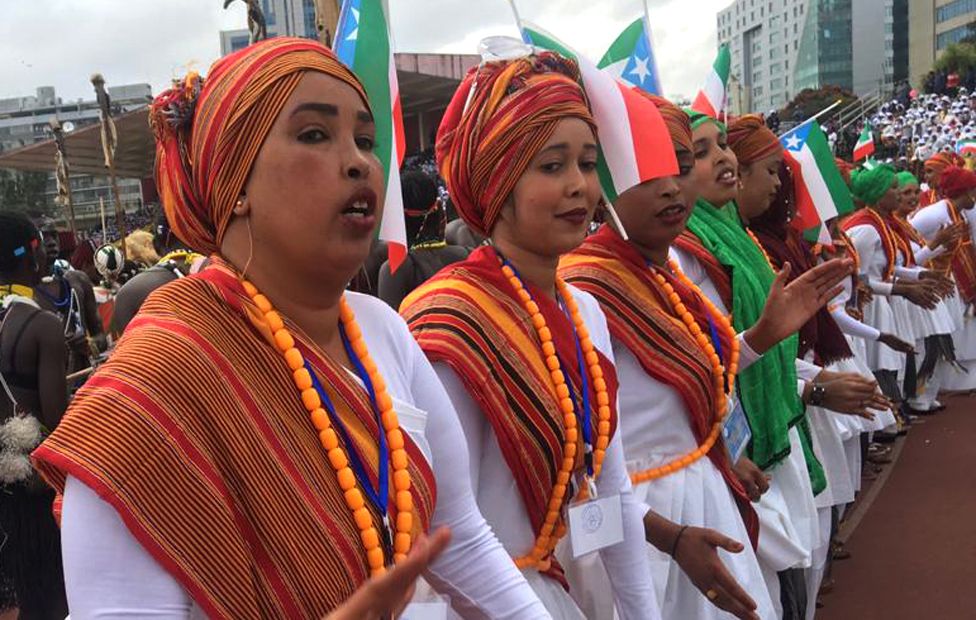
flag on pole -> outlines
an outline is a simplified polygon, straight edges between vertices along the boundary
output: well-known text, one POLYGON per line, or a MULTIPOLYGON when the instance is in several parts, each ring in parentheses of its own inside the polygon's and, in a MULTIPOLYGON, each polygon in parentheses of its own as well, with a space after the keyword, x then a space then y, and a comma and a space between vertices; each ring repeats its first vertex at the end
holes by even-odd
POLYGON ((872 129, 869 123, 866 123, 855 145, 853 152, 853 160, 858 161, 867 157, 874 153, 875 149, 872 129))
POLYGON ((670 134, 656 106, 632 87, 599 70, 594 64, 537 26, 521 21, 520 28, 525 42, 537 47, 557 52, 578 62, 583 83, 599 132, 600 157, 597 164, 602 188, 608 200, 614 201, 619 194, 645 181, 660 177, 677 175, 678 167, 670 134))
POLYGON ((725 108, 728 97, 727 92, 727 87, 731 66, 731 54, 728 44, 722 44, 711 69, 706 77, 705 83, 692 104, 692 109, 717 119, 725 108))
POLYGON ((619 79, 650 93, 661 95, 661 86, 646 18, 642 17, 629 24, 611 45, 597 66, 619 79))
POLYGON ((956 149, 957 153, 962 156, 968 156, 976 155, 976 140, 970 139, 963 139, 956 142, 956 149))
POLYGON ((784 135, 781 140, 784 149, 784 159, 793 174, 796 203, 796 215, 790 224, 802 231, 809 241, 827 244, 832 244, 831 236, 824 223, 833 218, 852 212, 854 205, 848 189, 837 167, 826 137, 816 121, 807 123, 784 135))
POLYGON ((363 84, 370 101, 376 129, 377 146, 376 153, 384 169, 386 190, 382 217, 377 233, 380 240, 387 242, 390 267, 393 272, 403 262, 407 251, 407 243, 399 171, 405 151, 405 143, 398 85, 388 18, 387 2, 383 0, 345 0, 342 5, 333 46, 338 58, 354 71, 363 84))

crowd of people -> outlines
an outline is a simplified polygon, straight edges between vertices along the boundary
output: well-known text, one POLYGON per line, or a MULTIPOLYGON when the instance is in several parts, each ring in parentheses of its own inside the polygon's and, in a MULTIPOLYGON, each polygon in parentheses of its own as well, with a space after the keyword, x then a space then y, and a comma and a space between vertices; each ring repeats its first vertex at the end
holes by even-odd
MULTIPOLYGON (((108 615, 235 618, 387 618, 411 605, 442 606, 439 617, 550 618, 812 619, 832 585, 831 563, 851 556, 835 539, 862 486, 890 461, 890 446, 922 417, 942 411, 939 391, 976 389, 976 257, 973 246, 976 174, 940 146, 924 163, 924 181, 879 161, 859 168, 837 161, 859 210, 829 225, 832 244, 811 244, 791 225, 797 197, 779 140, 758 114, 720 120, 648 94, 671 138, 673 174, 639 183, 606 202, 598 173, 599 132, 575 62, 548 51, 484 63, 468 72, 443 117, 434 150, 400 173, 409 251, 395 270, 374 235, 383 204, 384 174, 372 151, 375 132, 369 100, 358 78, 317 42, 280 36, 235 52, 156 98, 151 111, 165 219, 124 246, 81 244, 65 262, 54 236, 21 216, 0 214, 0 442, 2 573, 8 601, 29 618, 94 618, 108 615)), ((915 107, 881 111, 917 140, 934 130, 925 98, 915 107)))

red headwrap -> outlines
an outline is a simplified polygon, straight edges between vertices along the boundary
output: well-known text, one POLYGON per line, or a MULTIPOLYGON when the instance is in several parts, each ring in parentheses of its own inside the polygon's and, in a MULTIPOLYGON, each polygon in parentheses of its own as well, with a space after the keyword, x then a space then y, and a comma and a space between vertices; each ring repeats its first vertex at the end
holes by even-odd
POLYGON ((579 84, 579 72, 576 63, 549 51, 537 55, 504 62, 489 62, 472 69, 459 87, 445 113, 439 129, 436 150, 438 165, 459 214, 472 230, 484 236, 489 234, 504 203, 531 160, 552 135, 559 121, 568 118, 580 118, 589 124, 595 133, 596 129, 586 98, 579 84))
POLYGON ((767 128, 763 119, 760 115, 751 114, 738 117, 730 121, 727 134, 729 145, 735 154, 740 165, 747 165, 766 158, 780 152, 783 148, 775 134, 767 128))
POLYGON ((673 143, 690 151, 694 151, 690 118, 682 109, 667 99, 637 89, 635 90, 656 105, 668 129, 673 143))
POLYGON ((963 167, 965 163, 961 157, 955 153, 943 151, 926 160, 924 164, 924 169, 940 172, 951 166, 959 167, 963 167))
POLYGON ((941 173, 940 186, 942 194, 947 198, 952 199, 971 191, 976 188, 976 173, 961 167, 952 166, 947 168, 941 173))
POLYGON ((278 37, 257 43, 220 59, 213 64, 205 81, 194 73, 158 96, 151 106, 150 121, 157 141, 156 180, 167 218, 174 232, 192 249, 208 254, 216 252, 261 146, 286 101, 307 72, 317 71, 339 79, 354 88, 369 106, 364 89, 352 72, 336 58, 332 51, 314 41, 289 37, 278 37))

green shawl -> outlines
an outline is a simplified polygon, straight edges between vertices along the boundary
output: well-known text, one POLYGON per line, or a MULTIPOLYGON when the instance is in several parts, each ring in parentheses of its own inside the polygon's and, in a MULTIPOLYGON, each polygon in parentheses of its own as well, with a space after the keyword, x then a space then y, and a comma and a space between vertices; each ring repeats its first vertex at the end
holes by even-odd
MULTIPOLYGON (((749 456, 760 468, 767 469, 790 454, 789 428, 798 426, 814 492, 818 493, 826 487, 826 480, 823 468, 814 455, 804 407, 797 394, 797 379, 795 365, 798 349, 798 336, 793 334, 765 353, 757 362, 737 375, 737 391, 750 425, 752 440, 749 447, 749 456)), ((686 226, 716 259, 731 270, 733 306, 731 310, 736 331, 740 332, 753 326, 760 318, 775 275, 761 251, 746 232, 732 203, 720 209, 699 198, 686 226)))

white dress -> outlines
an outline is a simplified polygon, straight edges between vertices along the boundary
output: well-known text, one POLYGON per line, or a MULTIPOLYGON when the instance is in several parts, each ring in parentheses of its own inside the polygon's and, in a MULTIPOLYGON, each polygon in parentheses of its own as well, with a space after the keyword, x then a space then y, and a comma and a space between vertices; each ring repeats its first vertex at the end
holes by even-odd
MULTIPOLYGON (((775 612, 754 551, 734 499, 721 473, 706 456, 672 474, 634 486, 634 496, 649 510, 680 525, 713 529, 743 544, 746 548, 738 555, 719 550, 722 562, 741 586, 758 603, 757 613, 762 619, 775 618, 775 612)), ((620 388, 621 427, 628 470, 635 473, 665 464, 694 450, 698 445, 690 424, 684 402, 676 390, 648 375, 627 347, 614 338, 613 345, 620 388)), ((646 548, 651 566, 656 597, 662 605, 662 618, 728 619, 733 617, 707 600, 669 555, 647 543, 646 548)), ((594 561, 572 576, 579 582, 591 584, 606 581, 605 572, 600 564, 594 561)), ((586 612, 599 607, 599 603, 590 603, 586 612)))
MULTIPOLYGON (((976 319, 966 309, 958 294, 945 299, 945 304, 954 324, 952 332, 957 361, 968 369, 968 373, 952 367, 942 376, 942 388, 949 390, 968 390, 976 388, 976 319)), ((942 200, 921 209, 909 218, 910 224, 928 241, 932 241, 940 228, 951 224, 951 218, 946 201, 942 200)), ((961 212, 969 225, 972 238, 976 239, 976 215, 970 210, 961 212)))
MULTIPOLYGON (((798 430, 794 426, 789 433, 791 446, 790 455, 766 471, 771 477, 769 489, 754 506, 760 519, 760 536, 757 554, 764 577, 775 607, 779 611, 778 597, 779 583, 776 573, 791 568, 805 568, 810 566, 812 550, 819 542, 819 531, 816 507, 798 430)), ((671 255, 677 259, 682 270, 723 313, 729 313, 716 287, 699 261, 691 254, 672 246, 671 255)))
MULTIPOLYGON (((493 428, 456 373, 445 363, 435 363, 434 367, 448 394, 460 419, 470 455, 470 475, 478 506, 508 554, 516 558, 530 551, 535 541, 535 535, 512 473, 503 456, 493 428)), ((620 495, 623 509, 624 541, 599 551, 599 559, 606 568, 612 587, 612 595, 603 588, 592 594, 605 605, 596 611, 599 618, 613 618, 612 600, 620 617, 626 620, 660 618, 659 606, 655 596, 646 551, 642 507, 633 493, 624 458, 622 433, 618 431, 609 443, 601 473, 596 482, 599 496, 620 495)), ((525 569, 523 574, 554 618, 585 618, 579 604, 558 582, 531 569, 525 569)), ((592 296, 569 285, 594 346, 613 362, 613 352, 604 314, 592 296)), ((557 555, 568 573, 573 570, 571 557, 565 548, 568 544, 568 533, 557 549, 557 555)), ((592 554, 580 559, 594 561, 592 554)))
MULTIPOLYGON (((867 278, 867 284, 874 294, 872 300, 864 306, 864 322, 883 333, 912 335, 914 330, 907 332, 899 330, 898 319, 893 309, 893 300, 890 300, 892 284, 884 280, 887 263, 880 236, 871 225, 859 225, 851 228, 847 233, 860 257, 860 275, 867 278)), ((876 341, 868 341, 866 345, 867 361, 869 368, 873 371, 885 370, 900 371, 905 367, 905 355, 894 350, 876 341)), ((908 329, 902 325, 901 329, 908 329)))
MULTIPOLYGON (((433 370, 401 318, 380 299, 354 293, 346 293, 369 349, 386 383, 402 426, 433 465, 437 486, 437 500, 430 528, 448 526, 452 532, 452 543, 431 567, 427 577, 450 599, 453 606, 466 617, 515 618, 550 618, 477 509, 467 475, 457 475, 468 467, 468 457, 457 417, 433 370)), ((100 617, 149 617, 167 619, 203 618, 203 613, 182 586, 146 551, 125 526, 115 509, 77 479, 68 477, 64 496, 62 530, 62 549, 69 606, 72 617, 78 620, 100 617)))

